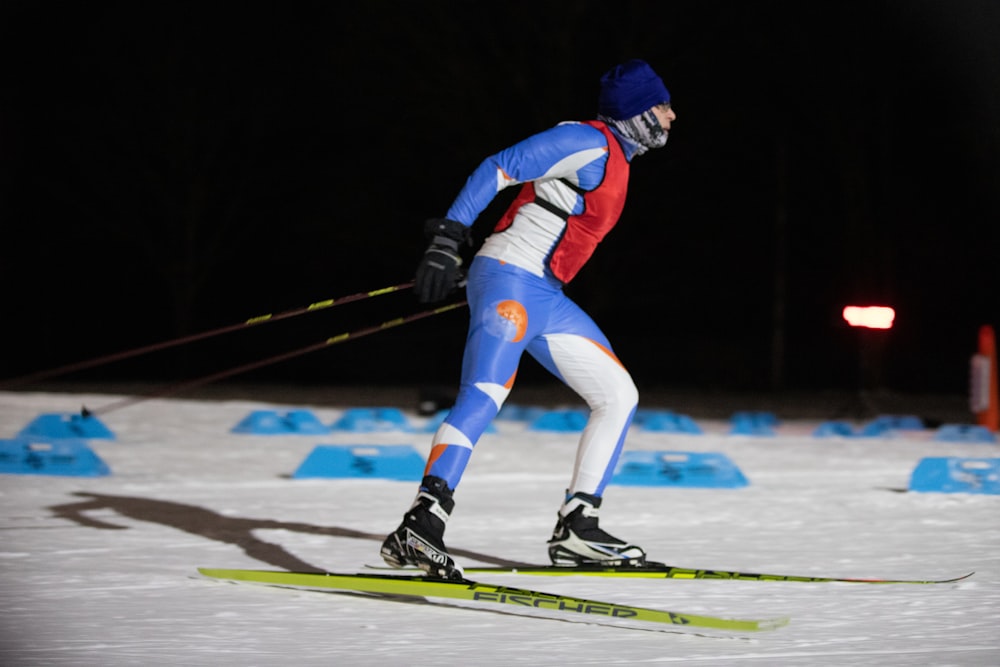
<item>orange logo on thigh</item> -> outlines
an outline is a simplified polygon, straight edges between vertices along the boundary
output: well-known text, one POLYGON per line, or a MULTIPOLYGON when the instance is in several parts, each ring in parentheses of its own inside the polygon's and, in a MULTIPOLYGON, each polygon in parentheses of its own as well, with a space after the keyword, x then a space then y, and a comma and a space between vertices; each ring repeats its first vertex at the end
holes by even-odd
POLYGON ((522 340, 526 332, 528 321, 528 317, 524 306, 520 303, 514 300, 506 300, 499 303, 495 309, 498 315, 509 322, 514 326, 515 332, 514 337, 510 338, 511 342, 518 342, 522 340))

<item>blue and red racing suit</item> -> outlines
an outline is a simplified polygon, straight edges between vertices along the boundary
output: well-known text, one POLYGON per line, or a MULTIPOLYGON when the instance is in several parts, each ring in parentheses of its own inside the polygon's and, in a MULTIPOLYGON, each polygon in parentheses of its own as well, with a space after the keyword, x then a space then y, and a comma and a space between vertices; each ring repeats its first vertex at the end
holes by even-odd
POLYGON ((637 147, 600 121, 564 122, 488 157, 473 172, 445 216, 469 226, 501 190, 518 184, 523 188, 475 256, 468 273, 467 295, 470 311, 470 323, 463 359, 460 389, 455 404, 435 434, 425 474, 441 477, 452 490, 458 485, 476 443, 501 408, 513 385, 521 356, 525 351, 584 399, 591 411, 578 447, 573 476, 567 490, 601 496, 613 472, 639 399, 632 377, 616 357, 607 338, 589 316, 561 290, 590 257, 599 242, 617 222, 625 201, 630 161, 637 147))

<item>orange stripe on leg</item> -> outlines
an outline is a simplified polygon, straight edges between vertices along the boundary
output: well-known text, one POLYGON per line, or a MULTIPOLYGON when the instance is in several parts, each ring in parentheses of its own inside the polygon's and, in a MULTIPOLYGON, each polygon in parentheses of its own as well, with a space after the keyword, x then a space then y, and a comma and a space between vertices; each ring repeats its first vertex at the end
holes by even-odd
POLYGON ((424 476, 428 475, 432 466, 444 452, 448 446, 447 444, 439 444, 432 447, 424 471, 424 476))
POLYGON ((505 389, 510 390, 513 386, 517 375, 517 371, 515 371, 504 385, 503 385, 505 389))
POLYGON ((592 343, 599 348, 606 354, 618 365, 624 369, 624 365, 611 350, 606 347, 595 341, 591 340, 592 343))

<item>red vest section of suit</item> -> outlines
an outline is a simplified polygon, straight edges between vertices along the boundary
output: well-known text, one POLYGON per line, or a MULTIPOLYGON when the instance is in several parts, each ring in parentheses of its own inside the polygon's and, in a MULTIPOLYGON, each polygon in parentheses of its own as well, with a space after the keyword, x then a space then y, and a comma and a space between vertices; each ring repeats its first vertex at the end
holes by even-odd
MULTIPOLYGON (((630 166, 617 140, 605 123, 598 121, 585 121, 606 135, 608 147, 608 158, 603 179, 597 187, 588 192, 580 192, 584 205, 582 213, 567 216, 565 228, 549 259, 549 267, 555 277, 565 284, 569 283, 592 255, 599 243, 616 224, 623 209, 626 197, 630 166)), ((518 195, 497 224, 494 231, 502 231, 510 226, 518 210, 526 203, 536 201, 534 185, 530 182, 523 185, 518 195)))

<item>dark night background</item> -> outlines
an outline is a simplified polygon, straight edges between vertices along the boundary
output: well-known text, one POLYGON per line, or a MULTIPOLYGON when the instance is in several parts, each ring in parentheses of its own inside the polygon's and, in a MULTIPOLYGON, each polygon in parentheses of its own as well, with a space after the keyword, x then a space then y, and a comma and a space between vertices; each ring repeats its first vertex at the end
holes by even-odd
MULTIPOLYGON (((968 390, 969 362, 981 324, 998 325, 997 229, 1000 224, 1000 2, 989 0, 755 1, 475 2, 55 3, 5 1, 0 12, 3 71, 0 92, 0 279, 3 285, 1 381, 317 302, 409 281, 424 247, 422 220, 443 214, 467 176, 485 156, 562 120, 593 118, 600 74, 620 60, 642 56, 665 78, 678 116, 667 148, 636 159, 625 215, 568 291, 602 325, 642 390, 661 387, 762 392, 871 386, 897 392, 962 394, 968 390), (840 316, 845 304, 891 304, 897 311, 895 328, 862 339, 840 316)), ((405 291, 63 376, 67 380, 189 381, 423 309, 405 291)), ((464 308, 246 373, 240 379, 305 384, 456 383, 467 312, 464 308)), ((475 226, 479 240, 513 193, 503 193, 475 226)), ((521 382, 546 377, 534 361, 525 361, 521 382)))

